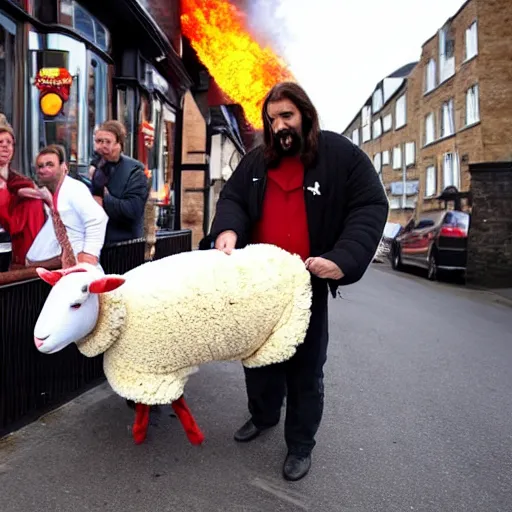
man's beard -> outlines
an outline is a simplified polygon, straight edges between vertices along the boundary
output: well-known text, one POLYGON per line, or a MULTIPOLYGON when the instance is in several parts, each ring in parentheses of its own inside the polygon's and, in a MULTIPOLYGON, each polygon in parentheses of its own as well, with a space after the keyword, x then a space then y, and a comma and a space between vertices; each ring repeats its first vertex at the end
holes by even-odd
POLYGON ((284 129, 274 134, 274 140, 275 146, 277 151, 280 156, 294 156, 300 153, 303 143, 302 138, 295 130, 289 129, 284 129))

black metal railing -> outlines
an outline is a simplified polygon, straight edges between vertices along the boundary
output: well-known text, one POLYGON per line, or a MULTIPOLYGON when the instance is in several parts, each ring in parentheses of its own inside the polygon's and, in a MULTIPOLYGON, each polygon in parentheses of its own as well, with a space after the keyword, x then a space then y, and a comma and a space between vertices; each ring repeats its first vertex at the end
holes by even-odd
MULTIPOLYGON (((102 356, 88 358, 81 355, 74 344, 58 353, 50 355, 41 354, 34 346, 33 328, 51 287, 37 278, 26 281, 0 286, 0 436, 26 423, 47 410, 57 406, 82 392, 88 387, 103 379, 102 356)), ((145 243, 142 239, 105 247, 102 253, 101 262, 105 272, 120 274, 143 263, 145 243)), ((160 234, 157 239, 155 257, 160 258, 177 253, 191 250, 191 232, 187 230, 160 234)))
POLYGON ((156 242, 154 260, 160 259, 170 254, 177 254, 189 251, 192 249, 192 234, 190 230, 184 231, 167 231, 163 230, 158 232, 156 242))

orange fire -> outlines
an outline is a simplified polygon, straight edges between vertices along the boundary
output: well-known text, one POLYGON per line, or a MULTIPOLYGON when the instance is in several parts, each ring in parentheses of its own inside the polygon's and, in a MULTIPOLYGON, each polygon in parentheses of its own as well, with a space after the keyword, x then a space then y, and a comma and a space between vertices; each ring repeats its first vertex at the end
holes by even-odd
POLYGON ((273 51, 270 47, 263 47, 244 29, 243 14, 226 0, 181 0, 181 20, 183 33, 190 41, 202 62, 207 68, 225 94, 234 102, 242 105, 248 120, 254 128, 261 129, 263 125, 261 117, 261 108, 265 95, 272 86, 281 81, 295 81, 294 77, 283 61, 273 51))

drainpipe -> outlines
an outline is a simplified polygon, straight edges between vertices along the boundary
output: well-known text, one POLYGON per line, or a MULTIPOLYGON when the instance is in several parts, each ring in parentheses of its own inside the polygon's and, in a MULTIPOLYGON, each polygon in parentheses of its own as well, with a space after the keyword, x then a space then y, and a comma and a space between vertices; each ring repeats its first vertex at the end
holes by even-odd
POLYGON ((406 200, 406 196, 407 198, 406 191, 406 144, 403 144, 402 159, 402 180, 403 184, 402 205, 402 209, 405 214, 406 200))
POLYGON ((204 236, 205 238, 208 234, 210 226, 209 220, 210 214, 210 198, 211 180, 210 178, 211 174, 210 170, 211 160, 212 133, 211 126, 208 122, 206 126, 206 139, 205 158, 204 179, 203 204, 204 204, 203 213, 203 230, 204 236))
POLYGON ((174 190, 174 222, 173 229, 177 230, 181 230, 181 217, 182 169, 182 156, 183 134, 183 128, 184 124, 183 120, 184 102, 184 96, 181 102, 181 107, 176 111, 176 116, 175 142, 173 168, 174 170, 173 174, 174 190))

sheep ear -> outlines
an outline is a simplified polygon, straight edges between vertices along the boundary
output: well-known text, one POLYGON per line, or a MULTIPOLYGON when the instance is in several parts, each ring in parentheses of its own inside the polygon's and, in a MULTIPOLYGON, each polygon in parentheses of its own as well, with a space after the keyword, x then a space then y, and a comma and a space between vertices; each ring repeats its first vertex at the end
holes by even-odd
POLYGON ((63 277, 61 273, 57 272, 50 271, 44 268, 39 267, 35 270, 41 279, 52 286, 53 286, 63 277))
POLYGON ((88 289, 90 293, 99 294, 109 292, 114 290, 121 286, 125 282, 124 278, 116 276, 105 276, 91 282, 88 289))

